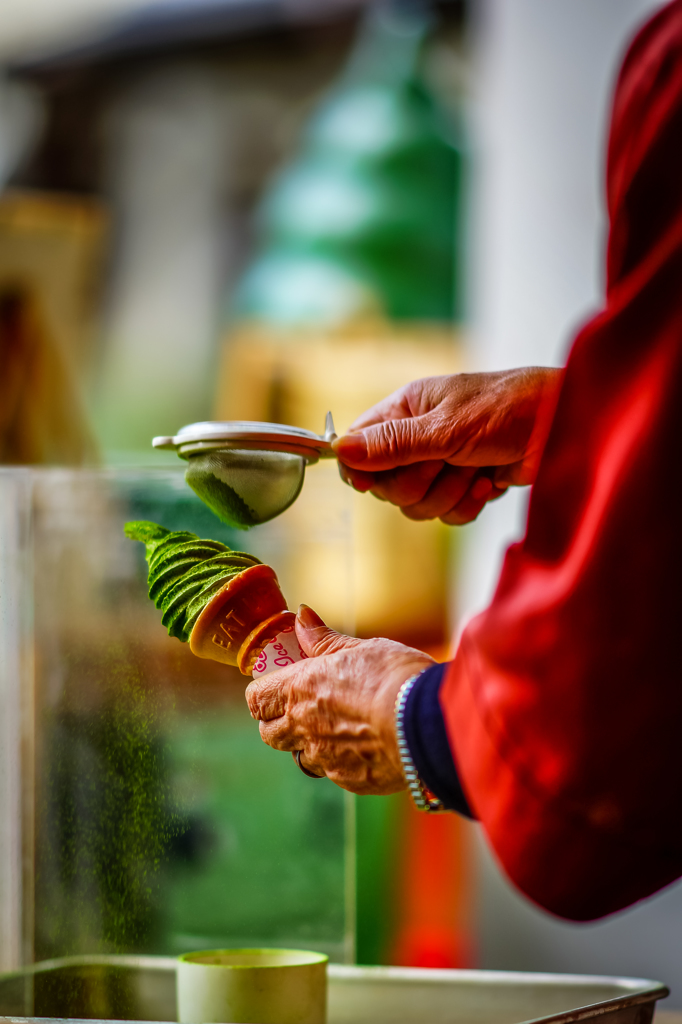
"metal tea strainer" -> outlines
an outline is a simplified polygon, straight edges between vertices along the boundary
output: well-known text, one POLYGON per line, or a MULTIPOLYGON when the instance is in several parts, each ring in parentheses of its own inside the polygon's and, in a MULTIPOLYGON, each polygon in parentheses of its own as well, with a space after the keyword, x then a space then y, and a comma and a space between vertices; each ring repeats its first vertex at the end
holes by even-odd
POLYGON ((287 425, 253 421, 200 422, 183 427, 175 437, 155 437, 152 442, 153 448, 175 450, 179 456, 188 460, 185 476, 187 483, 224 523, 244 529, 263 523, 279 515, 295 501, 303 485, 306 466, 324 458, 335 457, 330 443, 336 438, 332 416, 330 411, 327 415, 324 435, 287 425))

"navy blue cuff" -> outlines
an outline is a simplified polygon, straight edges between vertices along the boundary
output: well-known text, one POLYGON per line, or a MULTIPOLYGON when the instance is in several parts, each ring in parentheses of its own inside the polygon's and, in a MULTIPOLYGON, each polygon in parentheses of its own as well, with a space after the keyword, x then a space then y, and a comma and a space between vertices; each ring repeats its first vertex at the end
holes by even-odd
POLYGON ((439 699, 439 693, 447 664, 436 664, 424 671, 413 684, 408 695, 404 712, 403 723, 405 737, 414 766, 421 780, 432 793, 439 798, 446 808, 457 812, 470 819, 475 819, 460 783, 453 752, 449 743, 439 699))

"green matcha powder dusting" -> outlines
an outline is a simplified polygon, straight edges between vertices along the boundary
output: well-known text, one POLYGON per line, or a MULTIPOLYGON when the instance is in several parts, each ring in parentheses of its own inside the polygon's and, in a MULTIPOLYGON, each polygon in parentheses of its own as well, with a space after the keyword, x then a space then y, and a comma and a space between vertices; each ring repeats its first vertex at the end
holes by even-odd
POLYGON ((200 614, 213 597, 235 576, 254 565, 261 564, 259 559, 248 553, 234 551, 219 541, 203 540, 193 533, 186 531, 170 531, 150 521, 136 521, 125 524, 124 531, 127 537, 145 544, 148 567, 149 597, 162 612, 162 622, 169 634, 187 643, 193 627, 200 614))

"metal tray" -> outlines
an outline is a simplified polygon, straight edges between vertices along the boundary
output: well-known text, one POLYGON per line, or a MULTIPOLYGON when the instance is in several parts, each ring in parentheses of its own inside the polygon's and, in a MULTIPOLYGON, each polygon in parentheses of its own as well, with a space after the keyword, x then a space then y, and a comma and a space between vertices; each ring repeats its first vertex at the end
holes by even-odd
MULTIPOLYGON (((668 989, 659 982, 640 979, 593 976, 485 971, 329 965, 329 1024, 520 1024, 524 1022, 554 1022, 558 1024, 602 1018, 601 1024, 651 1024, 656 1000, 668 996, 668 989)), ((175 1021, 175 959, 144 956, 81 956, 41 962, 0 977, 0 1023, 22 1024, 33 1019, 175 1021)))

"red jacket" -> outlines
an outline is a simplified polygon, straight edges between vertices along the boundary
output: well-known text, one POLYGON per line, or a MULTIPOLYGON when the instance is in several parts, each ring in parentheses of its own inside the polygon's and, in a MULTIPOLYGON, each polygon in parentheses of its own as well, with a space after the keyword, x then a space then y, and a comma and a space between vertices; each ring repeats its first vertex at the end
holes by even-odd
POLYGON ((554 913, 577 920, 598 918, 644 898, 682 875, 682 0, 663 8, 636 38, 626 58, 616 90, 609 148, 607 182, 610 227, 606 308, 580 332, 572 348, 552 428, 532 493, 525 539, 508 550, 498 588, 490 607, 467 627, 439 696, 464 789, 506 873, 530 898, 554 913))

